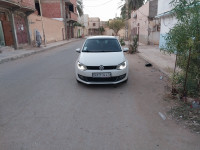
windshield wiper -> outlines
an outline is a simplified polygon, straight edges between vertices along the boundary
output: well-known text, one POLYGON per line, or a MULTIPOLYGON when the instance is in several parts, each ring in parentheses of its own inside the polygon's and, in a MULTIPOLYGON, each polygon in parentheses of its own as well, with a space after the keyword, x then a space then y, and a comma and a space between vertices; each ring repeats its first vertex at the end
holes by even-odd
POLYGON ((96 51, 99 52, 121 52, 119 51, 96 51))
POLYGON ((81 51, 84 52, 91 52, 92 53, 97 51, 91 51, 85 50, 87 51, 81 51))

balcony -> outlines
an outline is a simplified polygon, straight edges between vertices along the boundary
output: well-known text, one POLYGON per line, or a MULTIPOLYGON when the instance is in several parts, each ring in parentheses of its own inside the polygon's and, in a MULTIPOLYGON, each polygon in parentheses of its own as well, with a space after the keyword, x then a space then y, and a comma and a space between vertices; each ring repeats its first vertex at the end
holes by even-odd
POLYGON ((19 0, 0 0, 0 6, 6 8, 7 8, 10 9, 8 8, 16 9, 20 8, 20 5, 19 0))
POLYGON ((78 14, 72 13, 74 12, 69 11, 69 13, 67 13, 66 18, 69 23, 70 21, 73 22, 77 22, 78 18, 78 14))
POLYGON ((35 11, 35 7, 34 0, 0 0, 0 6, 8 9, 16 10, 20 9, 20 10, 25 12, 29 12, 31 13, 35 11))
POLYGON ((21 0, 21 4, 20 4, 22 8, 28 9, 31 10, 35 10, 35 1, 33 0, 21 0))

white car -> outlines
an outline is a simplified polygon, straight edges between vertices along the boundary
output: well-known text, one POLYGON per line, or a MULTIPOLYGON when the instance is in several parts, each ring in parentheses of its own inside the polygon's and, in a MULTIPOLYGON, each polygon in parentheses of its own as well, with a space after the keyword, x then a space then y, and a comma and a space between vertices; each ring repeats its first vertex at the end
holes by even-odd
POLYGON ((117 84, 121 82, 124 82, 128 80, 128 71, 129 73, 128 60, 124 57, 124 52, 129 50, 125 47, 123 51, 122 48, 119 42, 115 37, 111 36, 93 36, 95 37, 91 37, 87 38, 81 49, 79 48, 75 50, 80 53, 75 65, 76 78, 78 82, 81 82, 87 84, 117 84))

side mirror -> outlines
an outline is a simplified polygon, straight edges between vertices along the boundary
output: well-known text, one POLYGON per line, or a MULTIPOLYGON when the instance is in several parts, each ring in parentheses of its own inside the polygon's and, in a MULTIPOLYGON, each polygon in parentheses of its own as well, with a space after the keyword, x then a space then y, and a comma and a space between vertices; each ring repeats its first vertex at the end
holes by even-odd
POLYGON ((125 52, 129 51, 129 48, 123 48, 123 52, 125 52))
POLYGON ((80 53, 81 49, 79 47, 78 49, 77 47, 76 52, 80 53))

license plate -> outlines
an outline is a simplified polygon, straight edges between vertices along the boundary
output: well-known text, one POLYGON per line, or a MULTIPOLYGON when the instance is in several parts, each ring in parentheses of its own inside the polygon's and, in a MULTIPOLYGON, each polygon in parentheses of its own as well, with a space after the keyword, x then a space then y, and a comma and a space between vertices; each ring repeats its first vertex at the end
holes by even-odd
POLYGON ((111 77, 111 73, 93 73, 92 76, 94 78, 107 78, 111 77))

